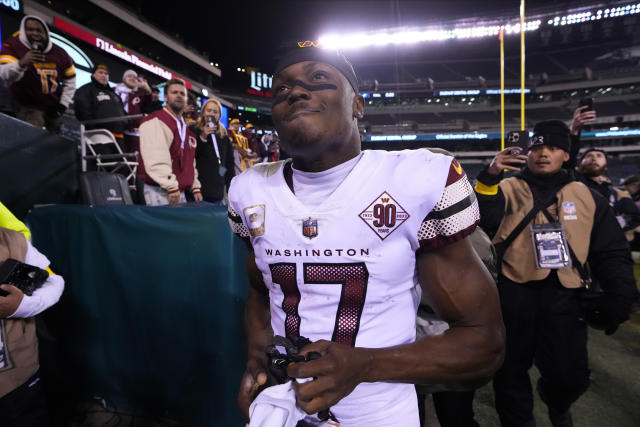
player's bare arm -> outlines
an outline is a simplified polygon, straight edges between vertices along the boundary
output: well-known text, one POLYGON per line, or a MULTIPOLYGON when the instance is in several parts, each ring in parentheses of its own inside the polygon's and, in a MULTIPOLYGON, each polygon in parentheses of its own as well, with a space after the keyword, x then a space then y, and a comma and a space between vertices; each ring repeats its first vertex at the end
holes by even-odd
POLYGON ((457 242, 433 251, 419 254, 417 260, 420 284, 430 298, 437 313, 450 324, 450 329, 440 336, 426 337, 411 344, 381 349, 354 348, 327 341, 318 341, 304 348, 301 353, 318 352, 324 357, 310 362, 289 365, 288 374, 295 378, 317 378, 316 380, 295 385, 299 407, 311 414, 332 406, 346 396, 361 382, 396 381, 438 383, 470 381, 489 378, 502 364, 504 349, 504 330, 497 291, 491 277, 466 238, 457 242))
POLYGON ((247 257, 247 269, 250 283, 245 310, 244 321, 248 347, 248 359, 246 368, 242 378, 238 399, 238 404, 246 419, 249 420, 249 406, 268 381, 268 375, 266 349, 268 345, 272 343, 273 333, 270 326, 269 296, 261 273, 255 264, 255 254, 250 248, 247 257))

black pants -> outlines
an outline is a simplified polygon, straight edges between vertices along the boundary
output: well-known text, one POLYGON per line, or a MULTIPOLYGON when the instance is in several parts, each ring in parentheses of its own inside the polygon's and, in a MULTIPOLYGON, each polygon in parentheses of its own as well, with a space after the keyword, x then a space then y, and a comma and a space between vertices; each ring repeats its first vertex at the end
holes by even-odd
POLYGON ((9 393, 0 399, 0 424, 3 427, 45 427, 49 425, 46 397, 38 372, 24 384, 9 393))
POLYGON ((587 326, 580 316, 579 298, 576 291, 564 288, 559 283, 553 271, 545 280, 524 284, 517 284, 501 276, 498 281, 503 316, 506 329, 506 352, 504 364, 493 379, 496 406, 502 425, 506 427, 528 425, 533 419, 533 397, 528 371, 534 362, 541 375, 537 385, 540 395, 549 408, 559 413, 565 412, 586 390, 589 384, 589 374, 587 352, 587 326))
POLYGON ((474 419, 473 405, 474 391, 452 391, 450 392, 437 392, 432 394, 435 409, 438 420, 441 427, 479 427, 479 425, 474 419))

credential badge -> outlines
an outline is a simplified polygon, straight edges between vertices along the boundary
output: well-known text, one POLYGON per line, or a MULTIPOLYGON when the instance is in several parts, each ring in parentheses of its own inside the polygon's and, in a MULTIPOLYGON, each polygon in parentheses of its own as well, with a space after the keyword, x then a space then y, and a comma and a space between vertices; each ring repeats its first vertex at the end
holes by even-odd
POLYGON ((250 234, 254 237, 264 235, 265 231, 265 205, 261 204, 259 205, 250 206, 244 208, 243 211, 246 223, 249 229, 250 234))
POLYGON ((318 225, 317 220, 309 218, 307 220, 303 220, 302 225, 302 232, 303 236, 308 238, 311 239, 318 236, 318 225))

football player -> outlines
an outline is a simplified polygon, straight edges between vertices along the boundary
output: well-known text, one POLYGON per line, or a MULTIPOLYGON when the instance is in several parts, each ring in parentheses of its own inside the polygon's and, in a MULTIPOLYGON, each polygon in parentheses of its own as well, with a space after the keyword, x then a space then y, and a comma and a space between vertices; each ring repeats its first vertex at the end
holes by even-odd
POLYGON ((469 382, 490 377, 503 361, 504 333, 497 292, 491 277, 468 241, 480 218, 474 193, 461 166, 451 157, 423 150, 403 151, 362 151, 357 121, 364 116, 364 100, 358 93, 357 77, 350 63, 339 53, 313 48, 298 48, 282 58, 274 74, 272 115, 284 149, 291 154, 292 160, 257 165, 233 179, 229 194, 229 217, 232 230, 249 243, 248 267, 251 284, 246 305, 245 325, 248 342, 248 360, 237 401, 248 420, 250 403, 269 381, 265 350, 275 334, 292 339, 305 335, 314 342, 301 349, 302 356, 317 353, 312 360, 288 365, 288 376, 312 381, 293 381, 296 405, 310 415, 330 408, 340 425, 419 426, 418 406, 413 382, 469 382), (438 314, 451 326, 444 334, 415 340, 416 308, 424 291, 438 314))

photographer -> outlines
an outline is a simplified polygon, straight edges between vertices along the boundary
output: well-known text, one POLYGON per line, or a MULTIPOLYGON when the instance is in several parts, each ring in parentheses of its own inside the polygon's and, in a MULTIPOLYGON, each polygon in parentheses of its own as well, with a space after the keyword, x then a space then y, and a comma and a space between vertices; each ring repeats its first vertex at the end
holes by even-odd
POLYGON ((497 154, 488 168, 480 173, 475 188, 481 211, 481 226, 492 238, 500 261, 498 284, 507 337, 505 362, 493 379, 496 407, 503 426, 535 425, 533 417, 533 400, 528 371, 534 361, 541 375, 536 388, 548 407, 551 423, 555 426, 572 426, 570 407, 589 387, 589 373, 587 355, 587 324, 611 334, 628 318, 635 291, 635 285, 629 249, 612 209, 602 196, 574 179, 561 165, 569 160, 571 149, 569 128, 558 119, 537 123, 525 155, 511 155, 511 146, 497 154), (594 279, 600 283, 603 293, 598 297, 584 288, 586 284, 591 288, 589 266, 594 279), (514 176, 503 180, 504 169, 519 172, 514 176))
POLYGON ((198 144, 196 150, 196 166, 202 186, 201 190, 204 200, 216 204, 221 204, 225 194, 234 175, 234 164, 233 149, 225 128, 219 121, 221 113, 221 105, 214 99, 208 99, 203 106, 196 126, 191 128, 198 137, 198 144))
POLYGON ((47 25, 41 18, 28 14, 21 20, 19 35, 5 41, 0 52, 0 78, 10 84, 16 117, 37 127, 43 127, 52 132, 59 132, 62 116, 71 102, 76 89, 74 64, 68 54, 61 48, 52 43, 47 25))
MULTIPOLYGON (((0 226, 0 267, 10 259, 46 270, 49 274, 45 281, 30 295, 23 293, 18 287, 5 283, 5 278, 0 276, 0 353, 0 404, 1 422, 2 426, 31 427, 39 427, 48 425, 47 404, 42 384, 39 377, 39 363, 35 316, 55 304, 59 299, 64 288, 64 281, 62 277, 54 274, 48 267, 49 263, 48 259, 36 249, 21 232, 0 226)), ((0 204, 0 224, 11 224, 24 233, 27 228, 0 204)), ((41 272, 41 276, 45 277, 47 273, 41 272)))

